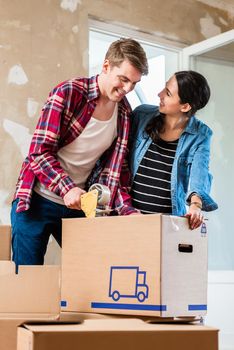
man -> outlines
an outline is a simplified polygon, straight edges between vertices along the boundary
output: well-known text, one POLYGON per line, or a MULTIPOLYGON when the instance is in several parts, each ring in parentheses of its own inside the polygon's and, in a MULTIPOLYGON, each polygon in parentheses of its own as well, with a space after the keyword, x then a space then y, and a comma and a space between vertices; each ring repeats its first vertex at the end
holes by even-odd
POLYGON ((126 163, 127 142, 129 129, 129 116, 131 109, 125 96, 128 92, 132 91, 143 75, 148 74, 148 66, 145 53, 139 43, 131 39, 121 39, 112 43, 107 52, 100 75, 89 78, 79 78, 66 81, 55 87, 50 94, 43 108, 32 139, 28 155, 23 164, 17 184, 11 212, 13 259, 17 265, 32 265, 43 264, 49 237, 51 232, 61 246, 61 218, 83 217, 85 213, 81 209, 80 197, 88 188, 90 184, 97 182, 107 185, 112 193, 108 208, 114 209, 121 215, 130 214, 136 210, 132 208, 127 191, 129 173, 126 163))

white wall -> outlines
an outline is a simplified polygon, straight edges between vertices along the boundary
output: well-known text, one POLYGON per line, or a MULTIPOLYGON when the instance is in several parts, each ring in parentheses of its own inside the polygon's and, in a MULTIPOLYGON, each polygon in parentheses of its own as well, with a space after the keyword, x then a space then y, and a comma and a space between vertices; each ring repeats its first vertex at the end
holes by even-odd
POLYGON ((212 193, 219 206, 218 210, 209 214, 209 261, 208 306, 208 313, 206 319, 206 324, 220 328, 220 350, 234 350, 234 229, 232 225, 234 189, 233 183, 234 177, 234 148, 233 144, 234 116, 233 112, 234 102, 234 86, 233 82, 234 72, 234 63, 201 58, 196 63, 195 68, 206 76, 210 84, 212 96, 209 104, 199 115, 200 119, 204 120, 214 131, 211 152, 211 171, 214 177, 212 193))

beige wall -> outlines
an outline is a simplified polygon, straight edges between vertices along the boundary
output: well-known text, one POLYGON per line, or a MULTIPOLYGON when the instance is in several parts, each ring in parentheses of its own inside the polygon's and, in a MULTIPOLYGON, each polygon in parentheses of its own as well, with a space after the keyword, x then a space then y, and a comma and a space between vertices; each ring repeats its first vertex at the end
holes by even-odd
POLYGON ((86 75, 88 71, 88 16, 115 24, 121 24, 126 27, 149 33, 188 45, 205 39, 234 28, 233 0, 222 1, 218 0, 163 0, 40 0, 0 0, 0 162, 1 166, 0 177, 0 223, 9 223, 9 214, 10 204, 21 163, 25 155, 41 108, 51 88, 62 80, 79 75, 86 75))

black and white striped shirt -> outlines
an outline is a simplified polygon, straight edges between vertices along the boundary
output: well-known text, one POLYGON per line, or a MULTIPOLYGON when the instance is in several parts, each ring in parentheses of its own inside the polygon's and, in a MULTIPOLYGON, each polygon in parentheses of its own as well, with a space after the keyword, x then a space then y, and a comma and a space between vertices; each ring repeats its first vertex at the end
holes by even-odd
POLYGON ((168 142, 160 139, 156 143, 152 142, 144 156, 140 164, 132 185, 132 194, 133 206, 141 211, 141 212, 146 214, 151 213, 166 213, 170 214, 172 212, 171 195, 171 175, 172 167, 176 151, 178 140, 172 142, 168 142))

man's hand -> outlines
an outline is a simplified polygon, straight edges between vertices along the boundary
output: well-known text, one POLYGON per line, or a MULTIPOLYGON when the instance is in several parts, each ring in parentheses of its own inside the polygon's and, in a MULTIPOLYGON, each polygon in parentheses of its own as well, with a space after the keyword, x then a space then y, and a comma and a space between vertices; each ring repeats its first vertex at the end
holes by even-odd
POLYGON ((66 206, 67 207, 70 209, 74 209, 81 210, 81 205, 80 196, 85 193, 87 192, 78 187, 75 187, 73 188, 67 192, 63 199, 66 206))

